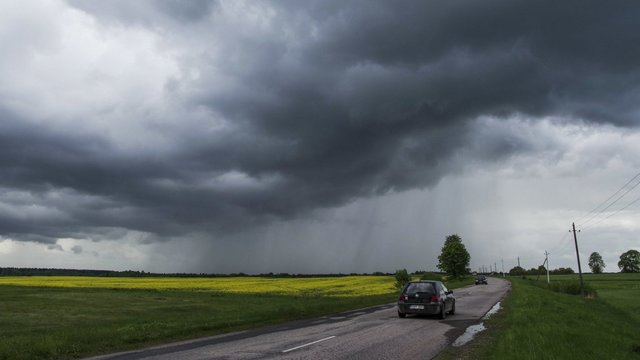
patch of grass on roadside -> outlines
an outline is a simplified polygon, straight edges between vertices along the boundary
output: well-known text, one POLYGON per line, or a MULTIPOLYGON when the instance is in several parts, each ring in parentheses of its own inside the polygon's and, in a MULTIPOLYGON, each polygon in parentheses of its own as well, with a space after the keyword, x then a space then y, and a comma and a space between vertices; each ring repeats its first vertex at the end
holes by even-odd
MULTIPOLYGON (((618 309, 624 309, 628 316, 640 322, 640 274, 626 273, 608 273, 606 274, 584 274, 584 281, 586 285, 596 290, 598 299, 605 302, 618 309)), ((565 275, 552 278, 554 282, 574 281, 578 281, 578 275, 565 275)))
MULTIPOLYGON (((441 355, 439 359, 598 359, 606 358, 623 359, 640 359, 640 354, 634 350, 640 345, 638 334, 640 327, 640 304, 637 300, 640 295, 640 275, 620 276, 616 273, 584 278, 599 295, 593 300, 546 289, 546 281, 542 283, 527 279, 512 278, 512 291, 503 303, 503 310, 484 323, 489 329, 482 333, 471 343, 460 348, 451 348, 441 355)), ((574 277, 554 277, 552 281, 575 281, 574 277)))

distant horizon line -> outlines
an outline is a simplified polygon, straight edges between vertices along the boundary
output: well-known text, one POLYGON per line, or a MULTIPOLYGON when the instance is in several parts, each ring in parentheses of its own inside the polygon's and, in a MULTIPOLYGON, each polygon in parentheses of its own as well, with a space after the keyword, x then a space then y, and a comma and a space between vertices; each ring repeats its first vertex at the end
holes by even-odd
MULTIPOLYGON (((359 273, 355 272, 345 273, 340 272, 336 273, 290 273, 284 272, 254 273, 234 272, 230 273, 180 272, 169 272, 163 273, 151 272, 147 272, 143 270, 120 270, 86 269, 52 268, 25 267, 0 267, 0 276, 54 276, 58 275, 77 276, 104 276, 123 277, 127 276, 140 277, 168 276, 185 277, 290 277, 333 277, 356 276, 391 276, 395 274, 394 272, 383 272, 379 271, 368 273, 359 273)), ((411 273, 415 275, 427 273, 444 274, 438 271, 426 271, 418 270, 411 273)))

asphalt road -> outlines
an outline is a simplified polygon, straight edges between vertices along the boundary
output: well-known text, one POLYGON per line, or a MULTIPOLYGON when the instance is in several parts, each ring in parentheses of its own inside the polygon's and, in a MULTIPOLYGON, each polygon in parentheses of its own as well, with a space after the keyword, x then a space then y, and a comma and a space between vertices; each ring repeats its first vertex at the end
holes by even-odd
POLYGON ((456 298, 456 314, 447 316, 446 320, 439 320, 435 317, 423 317, 409 316, 404 319, 398 318, 395 304, 391 304, 309 320, 293 322, 281 325, 193 340, 130 352, 114 354, 90 358, 94 360, 183 359, 191 360, 200 359, 381 359, 431 359, 464 332, 467 327, 476 323, 497 302, 506 294, 510 285, 507 281, 490 277, 488 285, 471 286, 454 290, 456 298))

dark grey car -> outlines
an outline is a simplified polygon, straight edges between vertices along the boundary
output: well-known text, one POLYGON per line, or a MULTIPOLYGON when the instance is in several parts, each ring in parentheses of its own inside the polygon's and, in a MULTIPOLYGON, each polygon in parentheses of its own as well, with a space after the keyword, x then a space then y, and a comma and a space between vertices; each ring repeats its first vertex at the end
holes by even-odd
POLYGON ((442 282, 429 280, 409 281, 403 288, 397 303, 398 309, 398 316, 404 318, 408 314, 438 315, 440 319, 444 319, 447 313, 451 314, 455 314, 455 298, 452 291, 448 290, 442 282))

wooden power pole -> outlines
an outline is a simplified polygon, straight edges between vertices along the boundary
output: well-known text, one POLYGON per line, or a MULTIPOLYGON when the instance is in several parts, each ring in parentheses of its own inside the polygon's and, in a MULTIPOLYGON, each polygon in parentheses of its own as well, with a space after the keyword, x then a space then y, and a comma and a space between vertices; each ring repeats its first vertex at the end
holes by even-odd
POLYGON ((574 237, 575 246, 578 265, 579 274, 580 282, 580 291, 582 296, 584 296, 584 290, 583 279, 582 275, 581 266, 577 241, 577 237, 576 232, 575 223, 572 223, 573 230, 572 230, 574 237))

